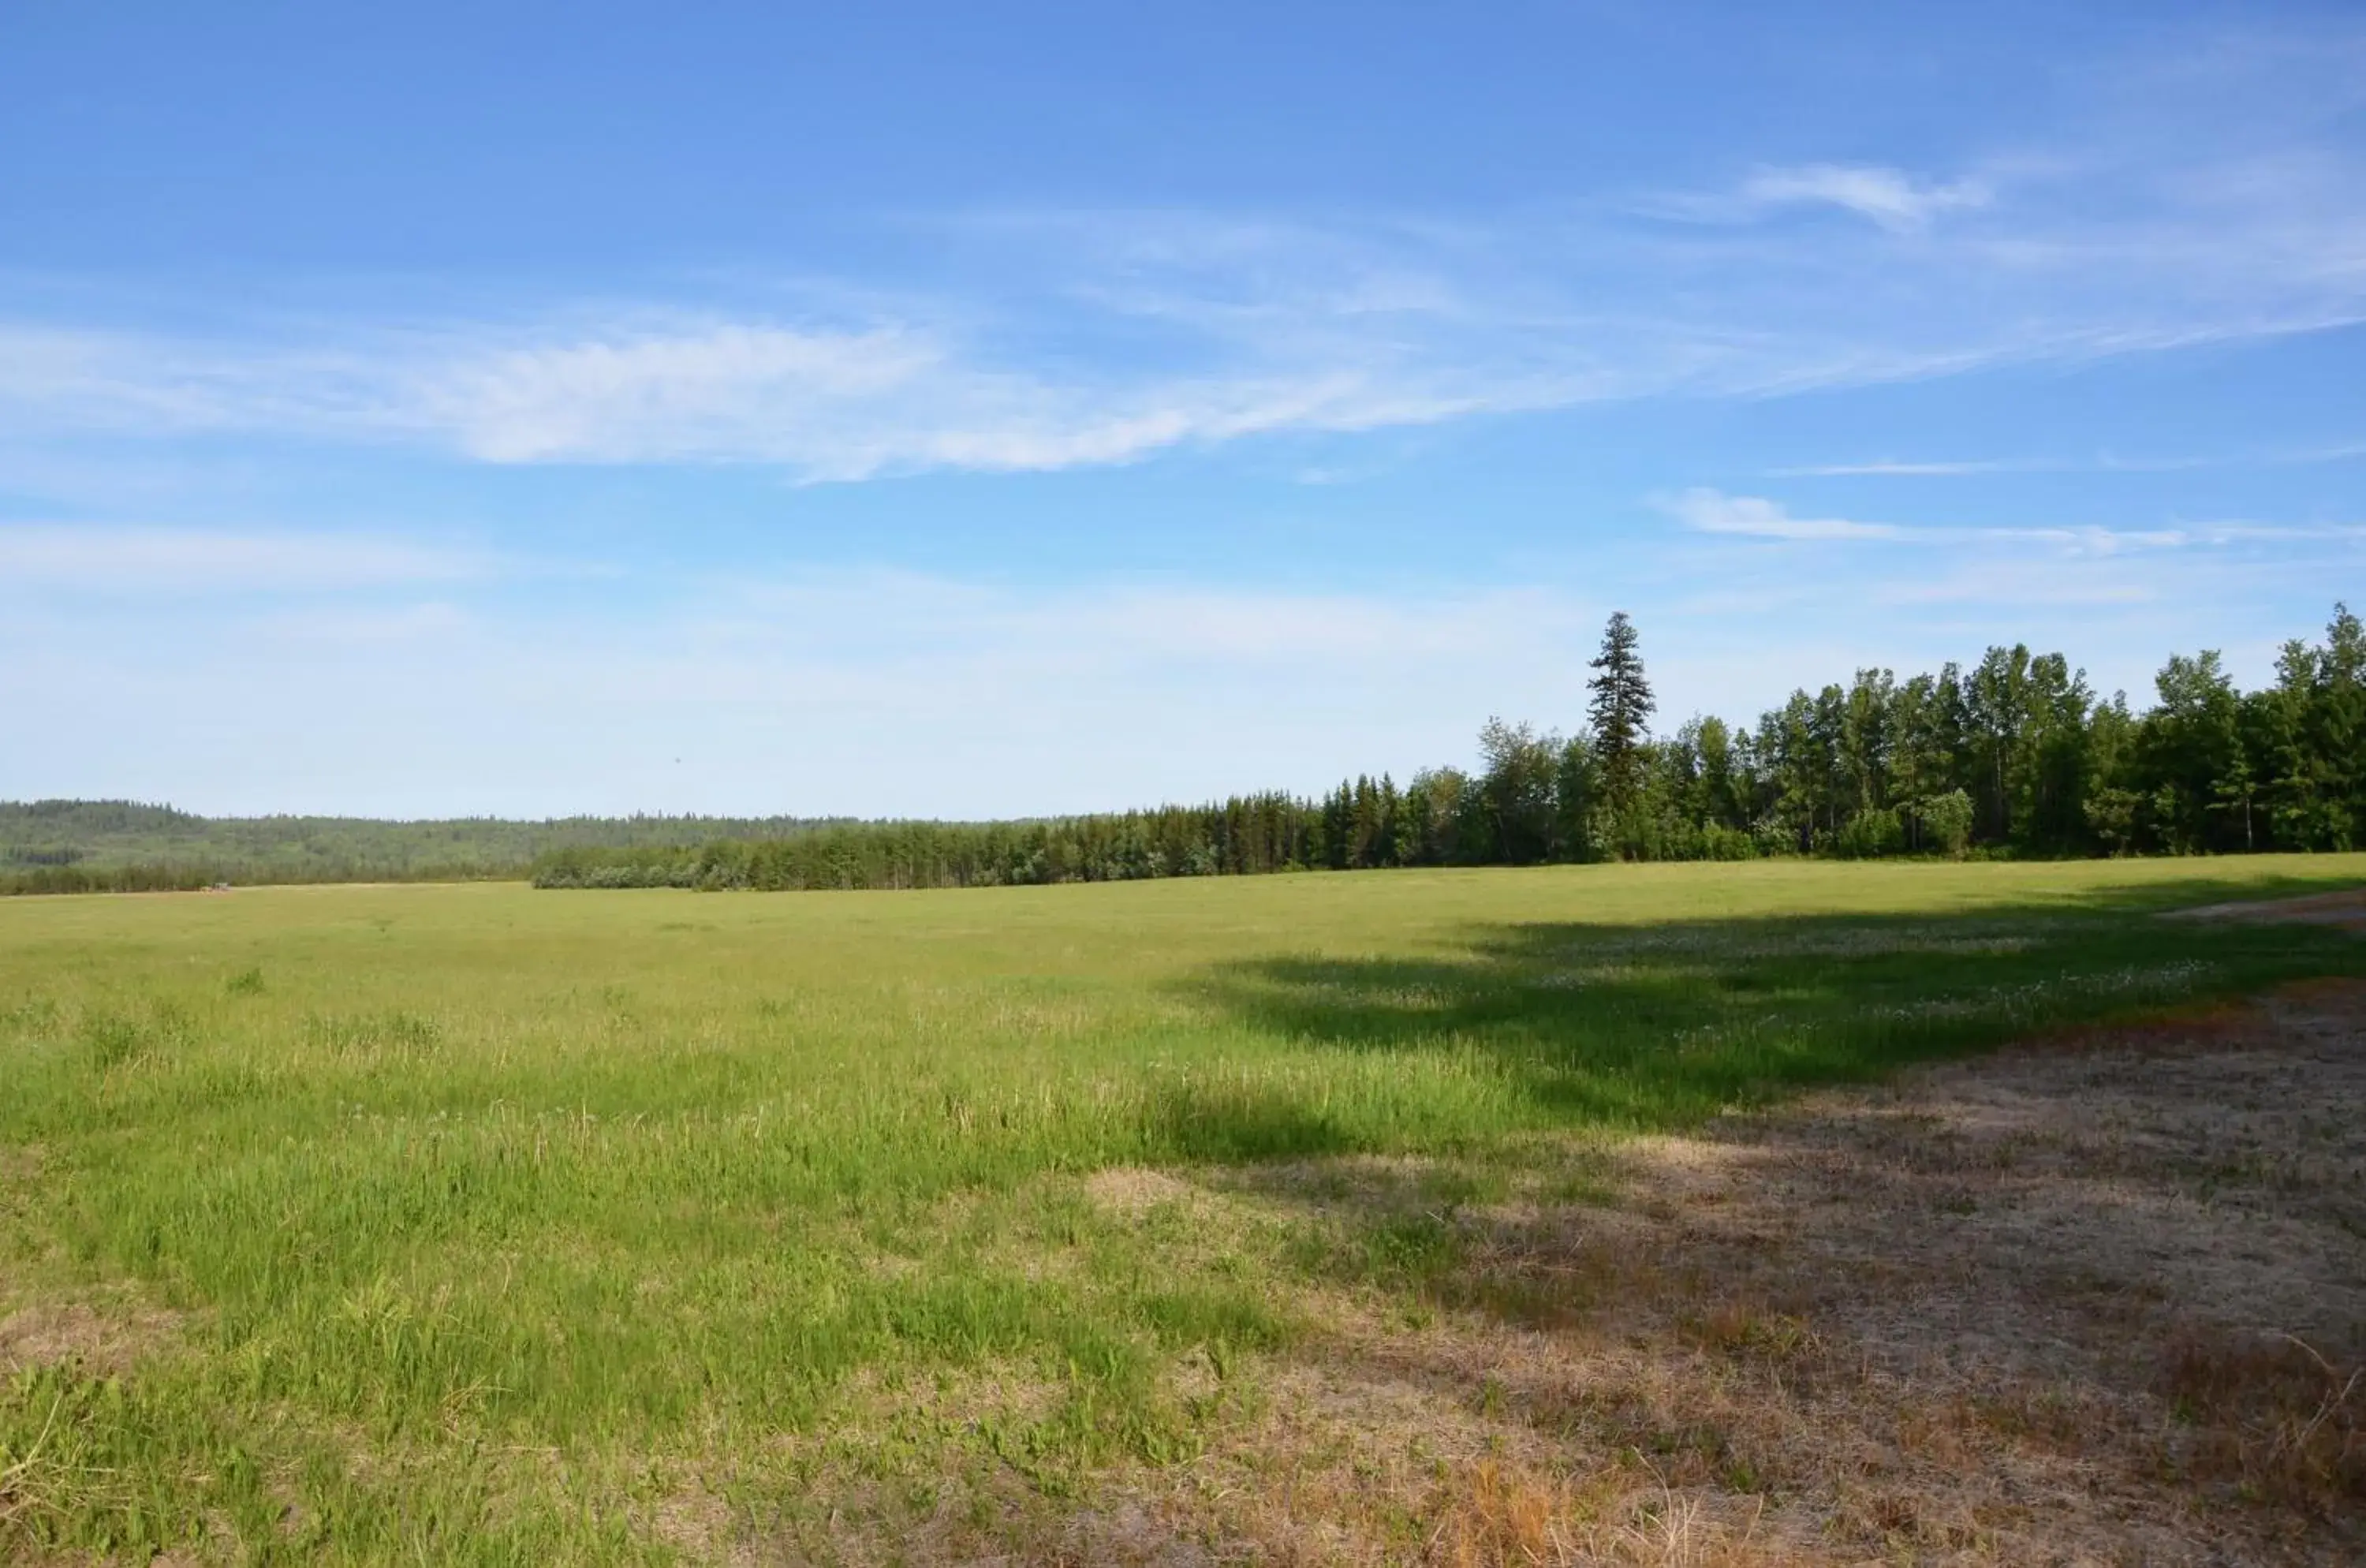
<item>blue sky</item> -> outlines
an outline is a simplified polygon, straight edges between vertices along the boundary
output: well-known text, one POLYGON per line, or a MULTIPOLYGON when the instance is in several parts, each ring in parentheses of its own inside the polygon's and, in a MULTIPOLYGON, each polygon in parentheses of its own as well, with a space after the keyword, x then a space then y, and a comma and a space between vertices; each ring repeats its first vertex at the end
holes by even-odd
POLYGON ((1738 717, 1868 663, 1910 671, 2024 638, 2142 700, 2165 653, 2216 646, 2248 682, 2366 584, 2366 19, 2354 6, 641 6, 30 5, 0 16, 0 795, 134 795, 212 811, 539 814, 641 809, 978 816, 1119 807, 1463 760, 1490 713, 1571 727, 1603 617, 1634 614, 1669 723, 1701 709, 1738 717))

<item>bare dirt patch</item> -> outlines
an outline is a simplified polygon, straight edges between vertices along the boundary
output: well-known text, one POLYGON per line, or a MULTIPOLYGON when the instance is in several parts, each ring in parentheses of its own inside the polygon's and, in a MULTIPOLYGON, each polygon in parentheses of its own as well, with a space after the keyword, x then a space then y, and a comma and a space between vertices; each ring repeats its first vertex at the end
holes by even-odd
MULTIPOLYGON (((1461 1253, 1408 1313, 1403 1292, 1340 1285, 1306 1303, 1320 1337, 1261 1377, 1264 1396, 1192 1463, 1132 1475, 1030 1555, 1076 1561, 1607 1562, 2356 1563, 2366 1555, 2366 986, 2318 985, 2195 1021, 2059 1039, 1615 1151, 1608 1202, 1513 1201, 1445 1214, 1461 1253)), ((1438 1211, 1419 1184, 1358 1166, 1350 1181, 1310 1179, 1308 1168, 1222 1179, 1223 1201, 1346 1224, 1438 1211)))
POLYGON ((693 1562, 727 1564, 733 1568, 763 1561, 739 1529, 739 1521, 727 1500, 694 1485, 663 1495, 639 1511, 637 1522, 651 1538, 693 1562))
POLYGON ((2223 903, 2174 911, 2167 918, 2251 923, 2290 922, 2329 925, 2355 931, 2366 931, 2366 888, 2282 899, 2223 903))
POLYGON ((81 1302, 35 1303, 0 1318, 0 1372, 25 1368, 73 1365, 108 1374, 126 1369, 178 1330, 179 1318, 169 1312, 110 1303, 103 1308, 81 1302))
POLYGON ((1199 1189, 1170 1174, 1138 1167, 1120 1167, 1102 1169, 1086 1179, 1086 1194, 1100 1208, 1121 1214, 1137 1217, 1168 1202, 1189 1202, 1199 1197, 1199 1189))

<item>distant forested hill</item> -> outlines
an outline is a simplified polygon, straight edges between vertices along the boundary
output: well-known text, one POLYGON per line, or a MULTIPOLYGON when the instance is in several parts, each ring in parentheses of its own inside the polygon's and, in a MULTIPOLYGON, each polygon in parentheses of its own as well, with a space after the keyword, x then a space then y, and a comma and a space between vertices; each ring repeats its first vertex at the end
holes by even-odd
POLYGON ((831 823, 791 817, 751 818, 648 816, 520 821, 484 818, 398 821, 333 817, 206 818, 164 806, 122 801, 44 800, 0 803, 0 892, 141 890, 202 886, 216 883, 418 880, 523 876, 535 858, 566 850, 650 850, 727 841, 788 839, 831 823))

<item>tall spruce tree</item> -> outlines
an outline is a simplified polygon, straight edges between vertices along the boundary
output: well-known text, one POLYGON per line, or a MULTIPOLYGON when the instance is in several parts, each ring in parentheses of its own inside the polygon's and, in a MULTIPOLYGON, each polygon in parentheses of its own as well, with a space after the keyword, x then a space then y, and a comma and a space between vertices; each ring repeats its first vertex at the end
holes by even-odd
POLYGON ((1639 638, 1627 613, 1615 612, 1606 626, 1599 655, 1589 664, 1597 673, 1590 682, 1589 715, 1595 760, 1605 796, 1612 808, 1622 813, 1630 808, 1641 791, 1649 719, 1655 707, 1639 653, 1639 638))

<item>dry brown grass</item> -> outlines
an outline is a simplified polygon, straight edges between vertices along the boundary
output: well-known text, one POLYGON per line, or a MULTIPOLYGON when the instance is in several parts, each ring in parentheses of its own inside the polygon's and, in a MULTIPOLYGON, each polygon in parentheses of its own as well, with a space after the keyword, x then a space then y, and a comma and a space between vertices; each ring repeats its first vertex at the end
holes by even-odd
POLYGON ((2221 1333, 2196 1332, 2172 1342, 2164 1352, 2160 1391, 2179 1417, 2193 1427, 2191 1439, 2176 1457, 2194 1483, 2228 1488, 2235 1497, 2327 1515, 2366 1508, 2366 1399, 2360 1398, 2366 1363, 2336 1361, 2295 1336, 2240 1338, 2221 1333))
POLYGON ((1167 1202, 1190 1202, 1198 1194, 1198 1189, 1168 1173, 1135 1167, 1114 1167, 1096 1172, 1085 1180, 1086 1193, 1098 1206, 1116 1213, 1137 1218, 1167 1202))
MULTIPOLYGON (((2345 1563, 2366 1560, 2366 987, 2335 984, 2181 1022, 2064 1038, 1618 1151, 1611 1202, 1551 1202, 1538 1191, 1452 1213, 1463 1266, 1427 1285, 1428 1311, 1407 1314, 1401 1292, 1340 1280, 1301 1303, 1323 1333, 1264 1373, 1267 1397, 1190 1465, 1111 1476, 1094 1507, 1017 1550, 1040 1560, 1332 1563, 2345 1563)), ((1344 1224, 1425 1206, 1418 1162, 1352 1161, 1205 1178, 1194 1212, 1344 1224)), ((1177 1201, 1171 1181, 1135 1173, 1102 1181, 1112 1208, 1177 1201)))
POLYGON ((27 1368, 73 1364, 98 1373, 120 1372, 180 1329, 178 1314, 123 1299, 107 1299, 95 1303, 84 1301, 39 1302, 0 1317, 0 1372, 27 1368))

